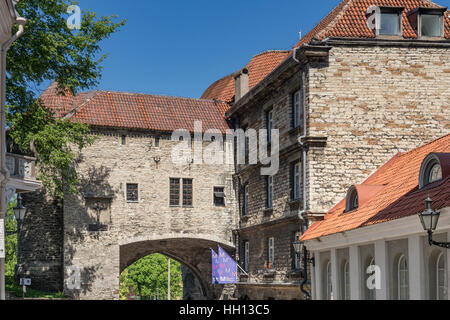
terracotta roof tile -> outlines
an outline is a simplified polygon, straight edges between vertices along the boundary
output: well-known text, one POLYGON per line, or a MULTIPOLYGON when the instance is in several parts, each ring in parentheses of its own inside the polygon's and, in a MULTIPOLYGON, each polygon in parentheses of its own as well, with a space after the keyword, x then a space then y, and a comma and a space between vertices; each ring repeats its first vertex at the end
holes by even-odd
POLYGON ((217 129, 224 133, 229 127, 224 117, 224 111, 227 107, 221 102, 203 99, 196 99, 151 95, 115 92, 101 91, 82 93, 74 97, 73 95, 62 96, 57 93, 56 85, 52 84, 41 96, 41 100, 54 114, 56 118, 66 117, 79 122, 94 126, 162 131, 169 132, 179 129, 186 129, 193 132, 195 121, 202 121, 203 130, 217 129))
MULTIPOLYGON (((265 78, 288 57, 290 51, 267 51, 253 57, 246 67, 249 71, 249 89, 254 87, 265 78)), ((215 82, 209 87, 206 89, 201 98, 206 99, 214 99, 230 103, 234 100, 235 90, 235 86, 233 74, 231 74, 215 82)))
MULTIPOLYGON (((450 175, 442 180, 434 183, 422 189, 418 188, 420 168, 424 159, 431 153, 450 153, 450 134, 435 141, 404 154, 398 154, 365 181, 361 186, 384 186, 368 199, 356 210, 349 212, 345 212, 346 206, 345 199, 341 201, 327 213, 323 221, 315 222, 300 239, 308 240, 358 228, 401 218, 417 214, 425 209, 425 200, 428 195, 433 199, 433 208, 437 210, 450 206, 450 175)), ((450 161, 450 157, 445 158, 450 161)))
MULTIPOLYGON (((310 43, 312 39, 322 40, 329 37, 356 38, 375 38, 373 31, 369 29, 366 23, 367 19, 365 15, 368 8, 373 5, 385 7, 404 7, 403 16, 403 37, 407 39, 417 38, 417 33, 413 28, 406 14, 413 9, 420 7, 425 8, 441 8, 443 7, 427 0, 344 0, 334 9, 309 32, 297 43, 295 47, 310 43)), ((450 23, 449 10, 445 14, 445 37, 450 40, 450 23)))

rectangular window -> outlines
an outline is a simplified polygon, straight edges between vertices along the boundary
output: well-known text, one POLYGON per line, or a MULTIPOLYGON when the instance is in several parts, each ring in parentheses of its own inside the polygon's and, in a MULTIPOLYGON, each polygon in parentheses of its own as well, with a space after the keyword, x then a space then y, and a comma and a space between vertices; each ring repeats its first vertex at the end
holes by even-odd
POLYGON ((138 184, 127 184, 126 187, 127 197, 127 201, 130 202, 138 202, 138 184))
POLYGON ((292 115, 293 119, 292 120, 293 128, 296 128, 300 126, 302 117, 303 110, 302 106, 303 102, 302 96, 303 98, 302 92, 300 89, 299 91, 295 92, 293 96, 293 106, 292 115))
POLYGON ((442 27, 443 23, 442 22, 443 20, 441 15, 434 14, 421 14, 421 36, 428 37, 441 37, 442 35, 442 27))
POLYGON ((266 121, 267 127, 266 125, 267 133, 267 139, 268 143, 271 143, 272 136, 272 132, 271 132, 274 128, 273 110, 271 110, 267 112, 266 117, 266 121))
POLYGON ((291 196, 291 200, 296 200, 300 199, 300 162, 297 162, 292 165, 291 174, 291 188, 292 192, 291 196))
POLYGON ((121 138, 121 144, 124 145, 126 144, 126 137, 124 134, 121 138))
POLYGON ((180 179, 178 178, 170 178, 170 206, 179 206, 180 204, 180 179))
POLYGON ((242 195, 243 199, 242 210, 242 215, 244 216, 248 215, 249 201, 249 191, 248 184, 246 184, 245 186, 244 184, 242 195))
POLYGON ((249 270, 249 241, 244 241, 244 269, 247 273, 249 270))
POLYGON ((214 187, 214 205, 217 206, 225 206, 225 200, 224 187, 214 187))
POLYGON ((183 206, 192 206, 193 204, 193 188, 192 179, 183 179, 183 206))
POLYGON ((379 34, 382 35, 400 35, 400 14, 395 12, 396 13, 381 13, 380 22, 380 29, 379 34))
POLYGON ((273 207, 273 177, 271 176, 267 176, 266 189, 267 187, 266 194, 266 207, 269 209, 273 207))
POLYGON ((155 147, 159 147, 160 143, 160 138, 161 137, 157 136, 155 138, 155 147))
POLYGON ((272 237, 270 238, 268 238, 268 258, 269 266, 268 265, 269 269, 271 264, 273 268, 273 266, 275 253, 274 252, 274 238, 272 237))
MULTIPOLYGON (((300 270, 302 266, 301 265, 301 260, 299 256, 294 251, 294 266, 296 270, 300 270)), ((301 232, 296 232, 295 234, 294 241, 298 240, 300 238, 301 234, 301 232)))

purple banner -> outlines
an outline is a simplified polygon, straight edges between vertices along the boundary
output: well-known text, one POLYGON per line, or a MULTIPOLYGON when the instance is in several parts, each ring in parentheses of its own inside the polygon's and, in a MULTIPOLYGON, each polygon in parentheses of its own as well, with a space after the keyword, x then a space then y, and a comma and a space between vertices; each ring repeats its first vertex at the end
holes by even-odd
POLYGON ((218 256, 212 249, 212 278, 213 284, 235 284, 237 281, 237 264, 234 259, 229 256, 226 251, 219 246, 219 252, 218 256))
POLYGON ((212 249, 211 248, 212 262, 212 283, 214 284, 218 284, 219 278, 218 270, 219 268, 219 264, 218 260, 219 257, 217 253, 212 249))

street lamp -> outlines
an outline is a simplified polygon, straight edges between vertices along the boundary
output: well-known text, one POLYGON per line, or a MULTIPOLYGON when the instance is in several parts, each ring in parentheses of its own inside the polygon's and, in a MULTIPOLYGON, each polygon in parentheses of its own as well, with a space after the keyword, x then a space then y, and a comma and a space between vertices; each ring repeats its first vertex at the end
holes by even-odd
POLYGON ((425 199, 426 207, 425 211, 419 214, 420 221, 424 229, 428 234, 428 239, 430 246, 435 245, 444 248, 450 249, 450 242, 437 242, 432 239, 433 232, 436 230, 440 215, 440 213, 433 210, 432 207, 432 201, 429 196, 425 199))
POLYGON ((24 218, 26 213, 27 208, 23 206, 22 202, 22 198, 20 194, 18 194, 17 199, 17 206, 13 209, 16 220, 18 223, 19 225, 24 218))
POLYGON ((307 273, 307 264, 310 263, 314 266, 314 258, 308 258, 308 252, 306 247, 303 242, 297 239, 296 239, 293 244, 294 250, 299 260, 302 261, 303 271, 303 280, 301 284, 300 283, 300 288, 302 292, 305 296, 306 300, 310 300, 311 296, 309 292, 304 289, 304 287, 306 283, 308 278, 307 273))
POLYGON ((19 250, 20 246, 20 237, 21 223, 22 223, 26 213, 27 209, 23 206, 22 202, 22 198, 20 194, 18 194, 17 199, 17 206, 13 209, 17 224, 17 253, 17 254, 16 276, 18 276, 18 273, 20 261, 19 262, 20 254, 19 250))

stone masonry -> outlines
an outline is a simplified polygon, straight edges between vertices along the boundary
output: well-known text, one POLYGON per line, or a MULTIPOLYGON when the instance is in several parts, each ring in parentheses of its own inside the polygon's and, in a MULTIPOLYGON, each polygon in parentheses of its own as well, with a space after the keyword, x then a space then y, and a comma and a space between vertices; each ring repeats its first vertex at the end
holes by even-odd
POLYGON ((50 211, 40 206, 33 206, 22 241, 27 247, 23 261, 22 271, 31 277, 35 288, 63 289, 66 294, 78 299, 118 299, 119 275, 130 264, 147 255, 154 253, 162 253, 182 263, 195 276, 202 289, 201 297, 212 299, 221 297, 222 286, 211 286, 210 249, 220 245, 232 254, 234 249, 232 230, 236 224, 232 175, 234 165, 202 165, 194 164, 176 165, 172 163, 171 154, 172 148, 177 142, 170 141, 169 134, 98 129, 93 131, 97 136, 95 143, 84 150, 78 168, 81 189, 79 195, 66 195, 63 206, 58 215, 47 217, 50 211), (193 207, 170 207, 169 202, 169 178, 193 178, 193 207), (213 187, 225 187, 225 207, 215 206, 213 202, 213 187), (138 201, 133 202, 127 201, 126 194, 127 183, 138 185, 138 201), (74 270, 80 270, 81 288, 73 290, 67 285, 74 270), (43 219, 52 220, 53 227, 48 229, 48 237, 42 237, 39 226, 33 227, 43 219), (41 255, 38 247, 48 243, 55 247, 52 251, 43 246, 41 255), (101 229, 91 229, 99 219, 101 229), (49 266, 56 268, 54 274, 46 271, 49 266))
MULTIPOLYGON (((266 178, 260 175, 258 165, 237 167, 237 176, 241 184, 249 185, 249 214, 240 218, 239 240, 240 262, 244 260, 243 241, 250 241, 249 267, 249 277, 242 277, 238 287, 239 294, 254 299, 273 297, 288 299, 302 299, 300 290, 291 290, 289 294, 274 294, 284 286, 296 287, 299 283, 293 263, 292 234, 301 229, 302 221, 298 216, 301 209, 306 209, 306 214, 310 219, 325 212, 346 195, 345 191, 354 183, 360 183, 398 152, 405 152, 447 134, 450 129, 450 50, 449 46, 415 45, 410 46, 390 45, 345 44, 335 40, 334 44, 324 43, 316 47, 325 54, 321 57, 298 53, 301 64, 289 60, 275 70, 273 74, 234 106, 230 115, 237 127, 261 129, 266 127, 266 111, 274 110, 274 127, 280 130, 280 170, 274 177, 274 197, 272 209, 266 209, 266 178), (307 153, 306 159, 302 159, 302 150, 296 139, 303 134, 303 127, 292 128, 293 93, 301 89, 304 93, 307 119, 305 145, 307 153), (292 202, 290 164, 295 161, 306 161, 306 208, 302 208, 303 198, 292 202), (275 238, 275 259, 272 270, 266 270, 267 254, 267 240, 270 236, 275 238)), ((243 197, 241 189, 236 191, 241 202, 243 197)))

